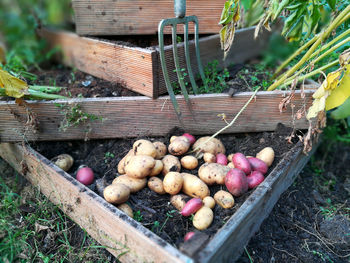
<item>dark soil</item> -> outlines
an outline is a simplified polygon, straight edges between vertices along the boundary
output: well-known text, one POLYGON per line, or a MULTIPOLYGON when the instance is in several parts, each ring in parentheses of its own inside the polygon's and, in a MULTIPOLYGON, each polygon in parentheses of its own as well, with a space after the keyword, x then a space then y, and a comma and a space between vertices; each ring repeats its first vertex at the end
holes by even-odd
MULTIPOLYGON (((135 139, 120 139, 118 140, 111 140, 80 142, 76 141, 72 142, 53 142, 37 143, 33 145, 36 149, 45 156, 50 159, 60 154, 65 153, 71 154, 75 160, 75 164, 70 171, 72 177, 81 164, 87 165, 95 171, 96 179, 101 179, 110 184, 117 175, 117 164, 130 149, 135 139), (112 155, 116 157, 107 157, 112 155)), ((162 238, 173 245, 177 246, 183 242, 183 238, 186 233, 194 230, 191 220, 180 215, 169 202, 170 196, 157 194, 146 188, 131 196, 129 203, 135 212, 139 211, 139 221, 146 227, 150 229, 162 238)), ((224 144, 228 153, 242 152, 247 155, 254 155, 263 148, 267 146, 273 147, 276 152, 276 156, 274 166, 270 167, 269 173, 273 168, 294 145, 287 143, 285 138, 290 134, 291 130, 281 125, 280 124, 276 132, 269 132, 253 134, 233 135, 223 135, 219 137, 224 144)), ((216 233, 223 225, 227 220, 240 206, 252 191, 250 191, 240 197, 235 199, 235 206, 231 209, 223 209, 217 205, 213 211, 215 216, 213 223, 208 229, 203 232, 210 236, 216 233)), ((151 138, 152 141, 160 140, 167 144, 171 135, 178 135, 179 130, 164 138, 151 138)), ((210 188, 212 197, 219 190, 223 189, 226 190, 226 186, 212 186, 210 188)), ((94 184, 89 187, 101 195, 101 190, 94 184)), ((183 172, 188 172, 193 174, 197 174, 197 170, 190 171, 186 170, 183 172)))

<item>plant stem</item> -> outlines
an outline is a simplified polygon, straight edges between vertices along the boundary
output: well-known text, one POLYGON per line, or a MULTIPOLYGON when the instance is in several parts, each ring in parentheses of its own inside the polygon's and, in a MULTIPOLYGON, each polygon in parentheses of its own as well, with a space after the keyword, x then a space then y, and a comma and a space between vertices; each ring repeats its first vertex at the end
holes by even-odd
POLYGON ((29 97, 31 98, 46 99, 68 99, 67 97, 55 94, 48 94, 40 91, 34 90, 33 90, 29 88, 28 91, 30 93, 29 97))
POLYGON ((284 73, 282 77, 273 83, 273 84, 266 90, 271 91, 275 89, 279 86, 289 77, 295 72, 308 60, 311 55, 322 42, 323 40, 327 38, 334 29, 338 26, 339 26, 339 22, 343 21, 344 17, 348 17, 350 14, 350 5, 349 5, 342 11, 328 27, 321 35, 306 53, 299 62, 290 69, 285 73, 284 73))
MULTIPOLYGON (((299 77, 298 78, 298 82, 299 82, 314 75, 318 74, 327 69, 330 67, 337 65, 339 62, 338 60, 334 60, 334 61, 315 70, 299 77)), ((292 83, 297 76, 293 75, 293 76, 287 79, 283 84, 283 86, 286 86, 292 83)))
POLYGON ((260 89, 262 87, 258 87, 249 99, 236 115, 233 120, 224 127, 211 136, 211 137, 201 144, 199 145, 192 151, 190 152, 194 152, 196 151, 200 148, 205 144, 225 130, 233 125, 237 119, 246 108, 255 96, 260 89))
POLYGON ((34 85, 31 85, 28 87, 32 90, 48 93, 57 93, 61 91, 62 87, 43 86, 34 85))

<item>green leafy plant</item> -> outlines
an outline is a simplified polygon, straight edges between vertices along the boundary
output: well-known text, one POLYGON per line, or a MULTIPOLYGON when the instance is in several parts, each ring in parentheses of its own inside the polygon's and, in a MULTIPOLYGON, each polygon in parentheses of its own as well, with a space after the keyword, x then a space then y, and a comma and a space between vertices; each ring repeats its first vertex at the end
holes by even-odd
POLYGON ((114 154, 110 152, 106 152, 104 156, 104 162, 107 163, 116 156, 114 154))
POLYGON ((142 222, 143 218, 143 217, 140 210, 137 210, 134 214, 134 218, 133 216, 134 220, 135 220, 139 222, 142 222))
POLYGON ((200 93, 219 93, 223 92, 224 89, 228 87, 226 82, 230 75, 226 68, 222 71, 219 70, 218 66, 218 62, 219 61, 215 60, 213 61, 208 63, 208 64, 204 69, 204 73, 205 77, 204 82, 205 85, 201 85, 199 88, 200 93))

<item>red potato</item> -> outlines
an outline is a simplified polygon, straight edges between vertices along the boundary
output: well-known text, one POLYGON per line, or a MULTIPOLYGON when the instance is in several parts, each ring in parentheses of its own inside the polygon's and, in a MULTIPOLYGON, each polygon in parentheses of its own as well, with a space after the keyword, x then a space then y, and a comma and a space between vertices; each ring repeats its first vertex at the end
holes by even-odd
POLYGON ((218 153, 216 156, 216 163, 223 165, 227 165, 228 161, 226 155, 222 153, 218 153))
POLYGON ((76 175, 76 179, 80 182, 85 185, 89 185, 93 183, 94 179, 94 174, 91 168, 87 167, 81 167, 83 168, 79 168, 76 175))
POLYGON ((262 173, 258 171, 254 171, 249 175, 247 176, 248 188, 251 189, 256 187, 261 183, 263 182, 265 178, 264 177, 262 173))
POLYGON ((253 171, 258 171, 262 173, 262 174, 266 174, 268 170, 268 167, 265 162, 257 158, 253 157, 249 157, 247 158, 250 164, 253 171))
POLYGON ((184 236, 184 240, 185 242, 192 238, 195 234, 196 233, 192 231, 185 234, 187 235, 184 236))
POLYGON ((248 183, 247 178, 243 171, 239 169, 235 168, 231 169, 231 171, 230 169, 225 178, 225 184, 229 192, 233 195, 237 197, 241 195, 246 192, 247 192, 248 188, 248 183))
POLYGON ((187 137, 191 145, 195 143, 196 140, 194 136, 188 133, 183 133, 185 134, 181 135, 187 137))
POLYGON ((249 162, 245 156, 244 154, 240 153, 235 153, 232 157, 232 161, 235 167, 243 171, 247 175, 251 173, 251 166, 249 162))
POLYGON ((181 211, 181 214, 184 216, 191 216, 189 215, 193 214, 199 210, 203 205, 203 201, 199 198, 192 198, 187 202, 181 211))

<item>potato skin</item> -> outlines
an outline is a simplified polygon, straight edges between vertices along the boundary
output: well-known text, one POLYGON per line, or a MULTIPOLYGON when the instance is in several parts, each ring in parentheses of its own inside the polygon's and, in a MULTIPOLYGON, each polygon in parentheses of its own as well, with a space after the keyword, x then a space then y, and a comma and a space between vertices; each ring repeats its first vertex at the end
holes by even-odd
POLYGON ((170 193, 168 194, 174 195, 180 192, 182 188, 184 180, 182 176, 179 172, 170 172, 166 174, 163 180, 163 185, 165 192, 170 193))
POLYGON ((186 169, 190 170, 194 169, 198 166, 198 162, 197 158, 193 157, 195 156, 188 155, 183 157, 182 157, 180 161, 181 162, 181 166, 186 169))
POLYGON ((120 161, 118 164, 118 173, 121 174, 125 174, 125 162, 127 158, 127 157, 132 156, 134 156, 134 152, 132 148, 120 161))
POLYGON ((143 178, 149 175, 154 167, 155 165, 155 161, 151 156, 143 155, 137 155, 135 156, 131 156, 125 167, 125 171, 127 175, 136 178, 143 178))
POLYGON ((245 156, 244 154, 240 153, 235 153, 232 158, 232 161, 235 167, 243 171, 247 175, 251 173, 251 166, 248 160, 245 156))
POLYGON ((209 196, 206 196, 203 200, 203 202, 204 206, 208 207, 212 209, 214 208, 216 203, 213 197, 209 196))
POLYGON ((198 210, 195 214, 193 218, 193 225, 196 229, 200 230, 204 230, 208 228, 211 224, 213 220, 214 215, 212 210, 208 207, 204 206, 198 210))
POLYGON ((203 158, 204 162, 209 163, 216 163, 216 156, 214 154, 207 152, 208 153, 204 153, 203 158))
MULTIPOLYGON (((208 142, 203 145, 197 150, 196 151, 205 153, 207 152, 211 153, 215 155, 219 153, 221 153, 225 154, 225 148, 221 141, 219 139, 215 138, 211 138, 208 142)), ((199 138, 193 145, 192 148, 195 149, 200 145, 210 138, 209 136, 199 138)))
POLYGON ((266 147, 263 149, 258 153, 257 152, 256 158, 257 158, 265 162, 269 168, 271 166, 274 160, 275 154, 273 148, 269 147, 266 147))
POLYGON ((229 169, 235 168, 234 164, 231 162, 230 161, 227 165, 227 167, 231 168, 229 169))
POLYGON ((199 198, 193 198, 187 202, 181 211, 181 214, 184 216, 191 216, 189 215, 193 214, 199 210, 203 205, 203 203, 201 199, 199 198))
POLYGON ((131 207, 126 203, 124 203, 119 205, 118 204, 117 208, 122 211, 130 217, 133 218, 133 211, 131 207))
POLYGON ((206 184, 211 185, 216 183, 218 184, 222 184, 222 186, 225 182, 225 177, 228 172, 230 168, 217 163, 205 163, 198 169, 198 174, 201 180, 205 182, 206 184))
POLYGON ((227 165, 228 161, 226 155, 222 153, 218 153, 216 156, 216 162, 219 164, 223 165, 227 165))
POLYGON ((221 190, 214 194, 214 199, 218 205, 225 209, 231 208, 233 207, 235 202, 233 197, 229 192, 222 190, 221 190))
POLYGON ((189 201, 189 197, 183 194, 179 194, 171 196, 170 201, 171 204, 179 211, 181 211, 185 205, 187 201, 188 199, 189 201))
POLYGON ((153 144, 155 147, 157 153, 155 159, 161 160, 159 159, 161 159, 165 156, 167 152, 167 148, 165 144, 163 142, 157 141, 155 142, 153 142, 153 144))
POLYGON ((61 154, 53 158, 53 162, 54 161, 56 166, 57 166, 63 170, 67 172, 72 166, 74 162, 74 160, 72 156, 68 154, 61 154))
POLYGON ((172 141, 168 147, 168 151, 170 154, 178 156, 181 155, 185 154, 189 149, 191 144, 188 138, 184 136, 179 136, 172 141))
POLYGON ((134 155, 145 155, 150 156, 153 158, 155 158, 157 156, 157 152, 155 147, 152 142, 148 140, 141 139, 134 142, 133 147, 134 155))
POLYGON ((267 164, 263 161, 257 158, 253 157, 249 157, 247 158, 250 164, 253 171, 258 171, 262 173, 263 175, 267 173, 268 169, 268 168, 267 164))
POLYGON ((231 194, 238 197, 239 196, 248 191, 248 184, 247 179, 245 173, 241 170, 236 168, 232 168, 227 174, 225 178, 225 183, 226 187, 231 194))
POLYGON ((232 158, 234 154, 232 153, 227 156, 228 162, 232 162, 232 158))
POLYGON ((156 176, 160 174, 162 172, 163 168, 163 162, 160 160, 155 160, 155 165, 152 170, 150 174, 148 175, 151 176, 156 176))
POLYGON ((265 178, 264 177, 262 173, 258 171, 254 171, 249 175, 247 176, 248 188, 251 189, 256 187, 261 183, 263 182, 265 178))
POLYGON ((120 204, 125 203, 128 199, 130 195, 130 189, 126 186, 123 184, 111 184, 105 188, 103 193, 106 201, 113 204, 120 204))
POLYGON ((156 177, 151 177, 148 181, 148 187, 153 191, 159 194, 164 194, 166 193, 164 189, 162 180, 160 178, 156 177))
POLYGON ((202 199, 205 197, 210 195, 210 191, 208 187, 201 179, 194 175, 186 173, 182 173, 181 175, 182 175, 184 180, 182 190, 184 193, 192 197, 198 197, 202 199))
POLYGON ((171 171, 176 172, 180 172, 181 168, 181 165, 179 160, 178 157, 171 155, 167 155, 162 158, 163 166, 162 174, 165 175, 169 172, 171 171))
POLYGON ((145 187, 147 183, 147 179, 145 178, 136 178, 128 176, 129 175, 124 174, 117 177, 113 180, 112 184, 123 184, 129 188, 130 189, 130 193, 135 193, 139 191, 145 187))

